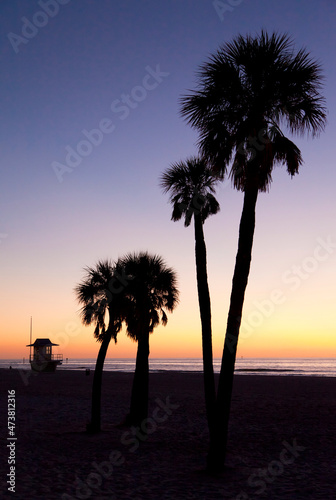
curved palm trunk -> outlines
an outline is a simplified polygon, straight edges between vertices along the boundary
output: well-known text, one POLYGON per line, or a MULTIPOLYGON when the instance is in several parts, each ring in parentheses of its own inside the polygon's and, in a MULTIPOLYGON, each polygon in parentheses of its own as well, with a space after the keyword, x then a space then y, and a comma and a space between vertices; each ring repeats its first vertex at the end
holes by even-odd
POLYGON ((148 331, 138 339, 138 345, 135 370, 132 389, 130 412, 126 420, 127 424, 140 425, 148 417, 148 398, 149 376, 149 333, 148 331))
POLYGON ((92 388, 91 420, 87 427, 87 431, 91 433, 95 433, 100 432, 101 428, 101 396, 102 376, 104 363, 106 356, 109 344, 112 336, 112 332, 107 331, 104 339, 101 344, 98 354, 95 369, 92 388))
POLYGON ((194 218, 195 234, 195 249, 198 295, 202 329, 203 370, 204 380, 204 389, 206 409, 210 438, 210 443, 216 438, 214 433, 216 398, 216 393, 213 366, 212 334, 211 321, 211 306, 207 275, 206 248, 204 237, 202 221, 200 215, 195 214, 194 218))
POLYGON ((250 268, 255 222, 255 210, 258 193, 258 188, 255 183, 245 190, 243 209, 240 224, 239 233, 238 248, 232 284, 232 288, 225 341, 217 394, 216 429, 216 438, 210 445, 210 452, 208 456, 208 468, 213 471, 220 471, 224 468, 228 434, 228 429, 236 354, 244 300, 245 290, 247 285, 250 268))

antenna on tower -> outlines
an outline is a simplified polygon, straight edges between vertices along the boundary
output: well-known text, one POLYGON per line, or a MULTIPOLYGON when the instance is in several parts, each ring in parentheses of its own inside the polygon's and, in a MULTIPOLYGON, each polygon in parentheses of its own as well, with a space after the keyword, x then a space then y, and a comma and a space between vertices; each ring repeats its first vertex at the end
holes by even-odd
POLYGON ((30 319, 30 358, 29 358, 31 361, 31 352, 32 336, 32 316, 30 319))

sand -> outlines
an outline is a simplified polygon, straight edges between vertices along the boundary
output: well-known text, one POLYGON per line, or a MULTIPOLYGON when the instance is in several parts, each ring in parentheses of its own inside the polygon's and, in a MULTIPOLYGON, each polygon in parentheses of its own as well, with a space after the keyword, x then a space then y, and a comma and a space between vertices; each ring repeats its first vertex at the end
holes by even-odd
POLYGON ((102 433, 94 436, 86 435, 85 429, 90 413, 90 403, 93 374, 87 376, 82 371, 61 371, 32 375, 28 372, 21 373, 17 370, 0 370, 1 404, 1 461, 0 466, 1 498, 30 499, 148 499, 228 499, 232 500, 265 499, 320 499, 327 500, 336 498, 336 439, 335 422, 336 378, 237 375, 235 379, 226 470, 218 477, 211 477, 204 473, 204 468, 208 439, 204 405, 202 374, 169 372, 150 374, 149 419, 147 423, 148 437, 145 441, 141 432, 134 435, 130 429, 118 427, 128 411, 133 374, 104 371, 102 403, 102 433), (16 407, 15 476, 15 493, 8 491, 9 456, 7 420, 7 390, 15 390, 16 407))

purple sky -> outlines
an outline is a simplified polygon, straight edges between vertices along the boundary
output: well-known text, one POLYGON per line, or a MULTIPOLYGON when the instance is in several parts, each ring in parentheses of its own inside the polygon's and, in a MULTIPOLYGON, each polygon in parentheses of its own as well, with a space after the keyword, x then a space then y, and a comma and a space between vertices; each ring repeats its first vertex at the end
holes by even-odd
MULTIPOLYGON (((82 268, 106 257, 114 259, 130 251, 145 250, 162 255, 178 272, 182 301, 166 327, 153 336, 152 356, 163 355, 163 345, 169 345, 169 356, 199 355, 200 333, 195 276, 193 231, 170 221, 171 209, 158 186, 158 177, 171 163, 196 153, 197 134, 180 118, 178 99, 195 85, 195 74, 199 66, 222 44, 238 34, 255 33, 261 30, 287 32, 294 38, 298 49, 303 45, 322 63, 326 77, 324 93, 329 111, 327 131, 315 140, 297 139, 305 162, 298 176, 291 180, 283 168, 276 171, 270 193, 260 195, 252 266, 244 313, 252 314, 256 307, 255 301, 264 301, 275 288, 286 292, 286 299, 242 344, 242 354, 264 355, 263 346, 281 354, 286 341, 298 355, 306 355, 305 338, 308 329, 311 340, 328 332, 321 345, 330 347, 330 355, 336 356, 335 315, 335 249, 304 274, 298 288, 292 291, 282 276, 307 259, 312 259, 320 238, 336 241, 334 148, 335 144, 335 38, 336 5, 333 0, 312 1, 226 0, 222 2, 190 1, 68 0, 42 1, 4 0, 0 6, 1 67, 1 113, 0 254, 1 270, 0 331, 5 357, 19 357, 25 355, 30 315, 34 316, 34 336, 55 338, 73 322, 80 326, 73 289, 82 276, 82 268), (293 334, 302 348, 301 352, 293 340, 293 334), (88 134, 95 145, 88 144, 88 134)), ((217 189, 222 211, 206 223, 205 229, 209 261, 209 275, 213 304, 215 355, 219 356, 222 348, 243 196, 226 183, 217 189)), ((95 356, 97 351, 91 328, 81 328, 80 333, 63 343, 72 358, 77 353, 95 356)), ((135 347, 128 340, 121 338, 118 356, 135 347)))

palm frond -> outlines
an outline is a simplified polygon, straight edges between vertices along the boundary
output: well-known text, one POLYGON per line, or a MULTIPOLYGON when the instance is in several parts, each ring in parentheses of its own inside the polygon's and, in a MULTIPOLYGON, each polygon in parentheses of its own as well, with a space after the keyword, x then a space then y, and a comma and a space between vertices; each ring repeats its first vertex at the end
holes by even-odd
POLYGON ((97 261, 96 267, 87 267, 84 269, 85 275, 83 280, 75 288, 75 293, 78 301, 82 306, 80 313, 81 319, 84 325, 88 326, 92 324, 95 326, 94 333, 94 337, 101 342, 105 337, 108 332, 116 342, 117 334, 121 329, 123 317, 123 294, 116 290, 114 283, 118 278, 118 266, 110 260, 101 261, 97 261))
POLYGON ((145 331, 149 332, 153 331, 160 321, 167 324, 167 317, 165 310, 172 312, 178 302, 178 298, 179 294, 177 286, 177 279, 175 271, 167 266, 161 256, 155 255, 151 255, 146 252, 140 252, 138 253, 128 254, 121 260, 126 272, 133 278, 126 290, 125 293, 129 301, 129 306, 125 316, 125 320, 127 327, 127 333, 133 340, 137 340, 145 331))
POLYGON ((181 98, 181 114, 186 120, 199 134, 198 144, 202 155, 210 165, 223 175, 230 174, 235 188, 245 190, 248 175, 255 175, 255 164, 259 162, 259 182, 260 190, 267 190, 272 178, 272 168, 278 163, 286 163, 289 174, 294 175, 302 161, 300 150, 294 150, 292 143, 279 139, 276 145, 266 144, 261 151, 250 146, 250 139, 258 137, 262 130, 269 131, 273 127, 279 128, 285 126, 293 133, 300 135, 309 134, 314 137, 324 130, 327 112, 324 98, 321 93, 324 78, 320 64, 312 58, 305 48, 294 51, 294 43, 288 34, 268 33, 264 30, 258 35, 240 35, 224 45, 201 66, 197 74, 197 83, 196 90, 190 92, 181 98), (282 148, 287 145, 289 149, 287 157, 282 148))
POLYGON ((211 208, 206 206, 209 199, 207 195, 215 193, 215 187, 221 178, 208 163, 204 158, 195 157, 191 157, 183 161, 174 164, 166 171, 162 175, 160 179, 160 185, 164 193, 169 193, 170 197, 169 200, 173 206, 173 210, 171 219, 174 221, 180 220, 184 215, 184 222, 185 226, 189 226, 194 214, 202 214, 201 216, 203 221, 210 215, 214 213, 211 208))

